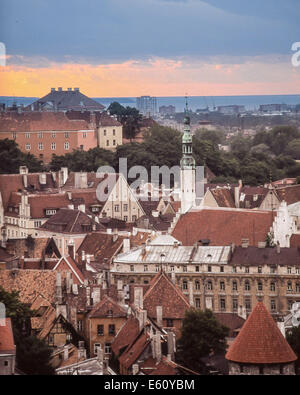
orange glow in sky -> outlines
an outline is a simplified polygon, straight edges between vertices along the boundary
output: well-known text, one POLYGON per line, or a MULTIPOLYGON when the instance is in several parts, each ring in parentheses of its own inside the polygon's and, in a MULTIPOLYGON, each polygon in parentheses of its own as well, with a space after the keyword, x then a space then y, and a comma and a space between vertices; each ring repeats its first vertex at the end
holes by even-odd
POLYGON ((32 67, 16 65, 8 65, 0 68, 0 96, 28 96, 41 97, 48 93, 51 87, 79 87, 84 94, 91 97, 133 97, 142 95, 165 96, 183 96, 186 92, 191 96, 237 95, 282 94, 298 94, 300 83, 300 68, 293 67, 289 61, 278 63, 265 62, 259 58, 239 64, 224 64, 200 61, 174 60, 158 58, 145 61, 128 61, 118 64, 93 65, 89 64, 66 64, 53 63, 46 67, 32 67))

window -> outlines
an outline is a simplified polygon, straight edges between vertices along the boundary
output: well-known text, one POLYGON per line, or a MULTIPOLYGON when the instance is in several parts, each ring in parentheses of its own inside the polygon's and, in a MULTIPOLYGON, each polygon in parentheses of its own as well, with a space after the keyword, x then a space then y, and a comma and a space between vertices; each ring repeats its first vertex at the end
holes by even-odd
POLYGON ((43 138, 43 132, 39 132, 38 134, 38 138, 43 138))
POLYGON ((199 270, 199 266, 196 266, 195 269, 196 273, 197 272, 201 271, 199 270))
POLYGON ((200 298, 195 298, 195 306, 196 308, 200 308, 201 307, 201 303, 200 298))
POLYGON ((270 272, 271 274, 275 274, 276 272, 276 266, 271 266, 270 268, 270 272))
POLYGON ((296 269, 296 274, 300 274, 300 268, 298 266, 296 269))
POLYGON ((171 266, 170 267, 170 271, 173 272, 174 272, 175 268, 173 265, 171 266))
POLYGON ((128 204, 124 204, 123 206, 123 210, 126 211, 128 211, 128 204))
POLYGON ((245 267, 245 273, 249 273, 249 267, 245 267))
POLYGON ((212 272, 212 268, 209 264, 208 268, 208 272, 212 272))
POLYGON ((51 150, 56 150, 56 143, 51 143, 51 150))
POLYGON ((251 287, 250 289, 250 284, 248 280, 246 281, 245 282, 245 289, 244 287, 245 291, 250 291, 251 287))
POLYGON ((182 288, 183 290, 187 290, 188 288, 188 286, 187 281, 184 280, 182 284, 182 288))
POLYGON ((31 145, 30 144, 26 144, 25 147, 26 150, 31 150, 31 145))
POLYGON ((258 291, 263 291, 263 286, 262 282, 259 281, 257 287, 258 291))
POLYGON ((41 225, 41 221, 34 221, 34 226, 35 228, 39 228, 41 225))
POLYGON ((43 143, 39 143, 38 145, 38 149, 41 150, 43 150, 43 143))
POLYGON ((147 272, 148 270, 148 265, 144 265, 144 272, 147 272))
POLYGON ((116 144, 116 140, 113 140, 113 146, 117 145, 116 144))
POLYGON ((113 130, 113 136, 117 135, 116 134, 116 132, 114 128, 113 130))
POLYGON ((87 133, 85 132, 83 132, 83 136, 82 134, 83 138, 86 138, 87 137, 87 133))
POLYGON ((137 216, 135 215, 132 216, 132 221, 135 222, 137 218, 137 216))
POLYGON ((117 212, 119 212, 119 205, 115 205, 114 207, 114 211, 117 212))
POLYGON ((97 335, 99 336, 103 336, 104 334, 104 325, 100 324, 101 325, 97 325, 97 335))
POLYGON ((270 285, 270 291, 274 292, 276 290, 276 286, 274 282, 271 282, 270 285))
POLYGON ((65 150, 69 150, 70 146, 69 142, 65 142, 64 144, 64 148, 65 150))
POLYGON ((292 292, 292 283, 290 282, 288 282, 287 286, 287 290, 288 292, 292 292))
POLYGON ((260 273, 261 275, 262 271, 262 267, 260 265, 258 268, 258 273, 260 273))
POLYGON ((109 140, 106 140, 106 146, 109 146, 109 140))
POLYGON ((220 291, 225 291, 225 282, 221 281, 220 284, 220 291))
POLYGON ((99 343, 94 343, 94 354, 97 354, 97 348, 101 348, 101 344, 99 343))
POLYGON ((199 281, 195 281, 195 288, 196 290, 200 290, 200 282, 199 281))
POLYGON ((220 308, 222 311, 226 310, 226 300, 223 298, 221 298, 220 301, 220 308))
POLYGON ((28 138, 30 138, 30 133, 25 133, 25 137, 28 138))
POLYGON ((111 343, 105 343, 105 354, 110 354, 111 352, 111 343))
POLYGON ((232 284, 232 291, 237 291, 238 290, 238 286, 236 281, 233 281, 232 284))
POLYGON ((130 265, 130 271, 133 272, 134 270, 134 265, 130 265))
POLYGON ((290 274, 292 273, 292 268, 290 267, 287 268, 287 273, 290 274))
POLYGON ((212 281, 208 281, 207 284, 207 290, 211 290, 209 291, 213 290, 213 286, 212 281))
POLYGON ((57 210, 55 209, 47 209, 46 211, 46 215, 52 215, 56 214, 57 210))
POLYGON ((271 305, 271 311, 276 311, 276 300, 273 299, 272 298, 270 303, 271 305))
POLYGON ((173 327, 174 326, 173 319, 167 319, 166 322, 166 326, 169 327, 173 327))
POLYGON ((296 292, 299 293, 300 291, 300 284, 298 283, 296 283, 296 292))
POLYGON ((69 138, 69 132, 65 132, 65 138, 69 138))
POLYGON ((51 134, 52 138, 56 138, 56 132, 52 132, 51 134))
POLYGON ((232 272, 235 273, 237 272, 237 269, 234 265, 232 268, 232 272))
POLYGON ((17 135, 16 132, 13 132, 12 134, 12 138, 15 139, 16 139, 17 135))
POLYGON ((224 272, 224 266, 220 266, 220 272, 224 272))
POLYGON ((234 298, 232 301, 232 307, 233 311, 237 311, 238 309, 238 299, 234 298))
POLYGON ((156 272, 159 272, 160 266, 158 265, 156 265, 156 272))
POLYGON ((187 266, 185 265, 183 265, 183 272, 187 272, 187 266))
POLYGON ((109 334, 110 336, 114 336, 115 334, 115 325, 113 324, 109 324, 109 334))
POLYGON ((251 300, 247 298, 246 300, 245 298, 245 306, 247 311, 251 311, 251 300))
POLYGON ((127 222, 128 220, 128 216, 124 216, 124 221, 127 222))
POLYGON ((8 366, 8 361, 6 359, 4 362, 4 366, 8 366))
POLYGON ((107 134, 106 130, 104 130, 104 136, 108 135, 107 134))

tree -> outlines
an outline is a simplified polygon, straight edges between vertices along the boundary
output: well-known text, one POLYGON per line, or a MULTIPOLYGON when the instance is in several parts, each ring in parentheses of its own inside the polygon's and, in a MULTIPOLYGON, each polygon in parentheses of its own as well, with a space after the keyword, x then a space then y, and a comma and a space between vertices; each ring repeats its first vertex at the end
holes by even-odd
POLYGON ((18 144, 14 140, 10 140, 6 138, 7 139, 0 140, 0 173, 5 174, 14 174, 19 173, 19 166, 27 166, 30 172, 39 172, 44 170, 42 162, 37 159, 34 155, 28 153, 26 154, 19 149, 18 144))
POLYGON ((288 144, 285 150, 285 154, 290 155, 293 159, 298 160, 300 159, 300 138, 292 140, 288 143, 288 144))
POLYGON ((16 357, 17 367, 26 374, 35 375, 50 375, 54 374, 54 370, 50 364, 50 359, 52 351, 44 341, 30 335, 30 319, 35 313, 25 304, 20 301, 18 292, 14 291, 11 293, 5 291, 3 287, 0 286, 0 302, 4 303, 6 310, 6 316, 11 318, 14 336, 14 340, 16 345, 16 357))
POLYGON ((192 308, 187 310, 183 322, 181 337, 178 342, 178 347, 180 351, 176 354, 177 359, 187 367, 200 373, 204 373, 204 366, 200 359, 208 356, 212 353, 217 354, 226 352, 226 337, 229 333, 229 329, 221 324, 219 322, 213 314, 211 310, 207 310, 203 311, 192 308))
POLYGON ((296 362, 296 368, 299 369, 300 367, 300 326, 296 327, 293 327, 286 335, 286 339, 289 344, 295 353, 297 355, 298 359, 296 362))

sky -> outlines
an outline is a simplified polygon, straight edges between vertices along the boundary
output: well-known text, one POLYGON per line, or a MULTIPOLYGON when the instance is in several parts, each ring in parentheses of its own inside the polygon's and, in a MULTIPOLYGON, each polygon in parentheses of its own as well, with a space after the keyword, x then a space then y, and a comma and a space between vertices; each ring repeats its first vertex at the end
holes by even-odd
POLYGON ((0 41, 6 45, 6 66, 0 66, 0 95, 19 96, 42 96, 48 93, 51 87, 80 87, 81 91, 91 97, 119 97, 147 95, 160 96, 194 96, 280 94, 300 94, 300 67, 294 67, 291 60, 295 52, 291 51, 293 43, 300 42, 300 0, 292 0, 104 0, 0 0, 0 41))

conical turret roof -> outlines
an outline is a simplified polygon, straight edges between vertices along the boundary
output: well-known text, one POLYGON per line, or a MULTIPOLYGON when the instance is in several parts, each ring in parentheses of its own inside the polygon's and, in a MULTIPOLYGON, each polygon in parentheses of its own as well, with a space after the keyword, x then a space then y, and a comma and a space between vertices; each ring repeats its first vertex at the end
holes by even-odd
POLYGON ((227 360, 240 363, 261 364, 289 363, 297 360, 297 357, 284 337, 270 314, 267 310, 262 302, 259 302, 254 309, 243 326, 242 329, 237 337, 230 347, 226 355, 227 360))

